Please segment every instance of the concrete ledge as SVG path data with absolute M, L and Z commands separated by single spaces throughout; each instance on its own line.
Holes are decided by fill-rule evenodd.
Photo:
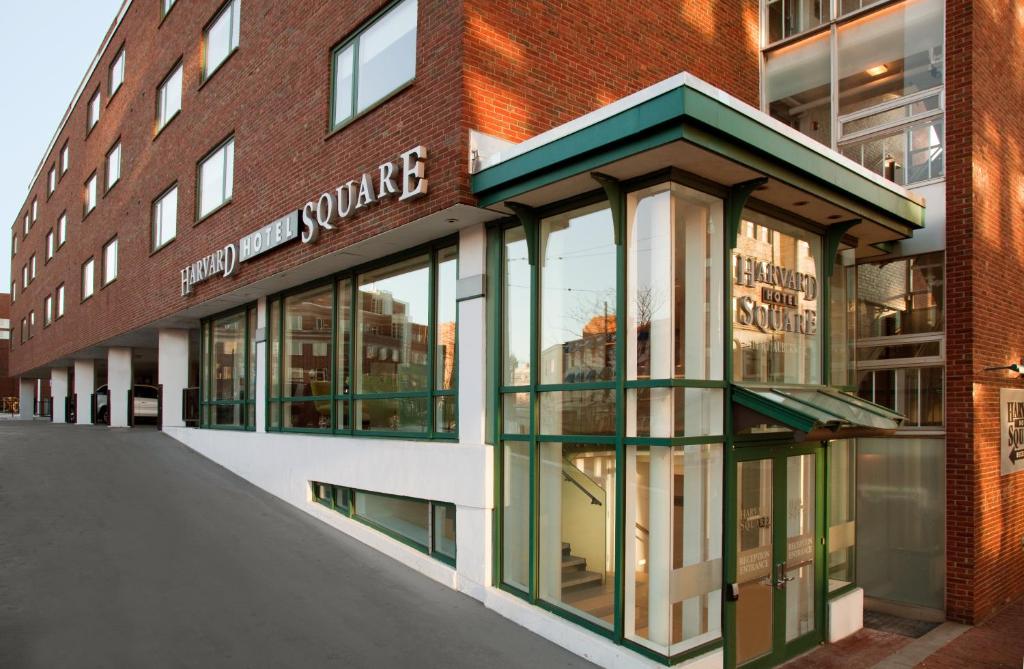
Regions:
M 860 587 L 846 594 L 828 601 L 828 643 L 833 643 L 849 636 L 863 628 L 864 591 Z

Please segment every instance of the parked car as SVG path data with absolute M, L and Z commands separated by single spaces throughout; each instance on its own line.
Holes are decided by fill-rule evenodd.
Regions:
M 157 418 L 159 410 L 158 389 L 154 385 L 134 385 L 134 418 Z M 96 418 L 97 423 L 109 423 L 109 389 L 107 385 L 103 385 L 96 390 L 97 401 Z

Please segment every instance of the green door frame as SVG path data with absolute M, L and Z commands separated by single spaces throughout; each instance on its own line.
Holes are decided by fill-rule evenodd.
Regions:
M 788 643 L 785 640 L 785 624 L 786 602 L 783 590 L 773 598 L 773 648 L 771 653 L 742 665 L 742 669 L 759 669 L 776 666 L 824 642 L 826 585 L 825 553 L 826 485 L 825 459 L 827 455 L 825 442 L 798 444 L 789 442 L 766 445 L 733 446 L 727 454 L 726 473 L 726 558 L 730 566 L 727 577 L 728 584 L 736 581 L 736 558 L 739 515 L 738 510 L 738 463 L 768 459 L 773 461 L 772 474 L 773 528 L 772 575 L 777 564 L 786 562 L 787 541 L 785 515 L 779 523 L 778 513 L 785 514 L 787 507 L 786 461 L 787 457 L 811 454 L 815 456 L 814 509 L 815 521 L 814 614 L 815 630 Z M 730 669 L 736 668 L 736 644 L 737 640 L 736 601 L 725 600 L 725 666 Z

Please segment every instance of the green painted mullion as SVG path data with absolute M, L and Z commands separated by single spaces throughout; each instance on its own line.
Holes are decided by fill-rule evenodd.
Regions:
M 403 391 L 401 392 L 386 392 L 364 393 L 358 393 L 353 395 L 354 399 L 361 400 L 373 400 L 429 398 L 431 394 L 430 391 Z
M 727 381 L 697 379 L 639 379 L 625 381 L 625 388 L 630 389 L 643 388 L 726 388 Z
M 614 445 L 620 440 L 616 435 L 572 435 L 564 434 L 556 435 L 540 434 L 536 436 L 539 442 L 552 443 L 572 443 L 602 445 Z
M 827 561 L 828 553 L 827 524 L 829 505 L 828 455 L 829 451 L 826 442 L 820 442 L 815 457 L 815 475 L 816 479 L 815 494 L 817 500 L 815 524 L 816 529 L 815 536 L 814 600 L 815 612 L 815 640 L 823 639 L 826 622 L 824 602 L 828 591 L 828 578 Z
M 723 302 L 722 306 L 723 332 L 723 377 L 726 384 L 724 392 L 724 420 L 725 438 L 723 442 L 723 515 L 722 539 L 723 553 L 723 575 L 726 585 L 737 582 L 737 571 L 736 558 L 738 550 L 738 470 L 735 448 L 733 418 L 732 383 L 734 379 L 733 338 L 733 311 L 732 307 L 733 291 L 733 265 L 732 254 L 735 238 L 731 237 L 731 229 L 738 229 L 738 220 L 726 220 L 721 251 L 723 255 Z M 736 602 L 725 597 L 721 611 L 721 627 L 724 641 L 723 654 L 725 667 L 736 667 Z M 723 201 L 723 209 L 736 215 L 735 210 L 725 209 Z
M 437 324 L 437 283 L 439 279 L 437 252 L 436 248 L 431 248 L 429 253 L 428 280 L 428 327 L 427 342 L 428 346 L 427 355 L 427 389 L 428 393 L 427 432 L 433 434 L 436 427 L 435 405 L 432 394 L 436 384 L 435 356 Z
M 487 400 L 491 411 L 492 433 L 495 445 L 493 493 L 494 507 L 492 511 L 492 586 L 501 587 L 503 580 L 504 561 L 503 557 L 504 531 L 503 495 L 505 446 L 501 428 L 503 419 L 500 393 L 494 389 L 502 383 L 503 347 L 502 308 L 504 297 L 504 228 L 490 228 L 486 230 L 487 250 L 487 264 L 486 273 L 493 288 L 486 303 L 487 310 L 488 346 L 491 356 L 491 373 L 494 381 L 487 385 Z
M 616 223 L 616 312 L 615 367 L 616 423 L 615 450 L 616 473 L 615 482 L 616 499 L 615 512 L 615 568 L 613 602 L 614 607 L 613 622 L 613 636 L 616 643 L 622 643 L 624 638 L 624 600 L 625 568 L 624 553 L 626 536 L 625 521 L 626 480 L 625 415 L 626 408 L 625 371 L 626 296 L 626 267 L 625 228 L 627 223 L 625 219 L 626 204 L 621 189 L 604 184 L 610 197 L 614 219 L 618 219 Z
M 358 274 L 352 273 L 350 280 L 349 339 L 348 345 L 350 381 L 347 402 L 350 423 L 348 429 L 349 434 L 354 434 L 356 425 L 356 407 L 354 399 L 357 380 L 356 375 L 356 353 L 355 349 L 357 338 L 356 328 L 357 324 L 357 315 L 361 306 L 357 301 L 359 297 Z M 359 371 L 361 374 L 361 363 Z
M 540 223 L 534 216 L 524 216 L 518 211 L 523 227 L 528 249 L 528 256 L 531 272 L 529 329 L 530 327 L 530 389 L 530 495 L 529 506 L 530 512 L 529 533 L 529 602 L 536 604 L 538 600 L 539 557 L 537 549 L 539 544 L 539 467 L 537 429 L 538 402 L 537 387 L 540 361 L 539 346 L 539 320 L 540 297 L 539 243 Z
M 537 392 L 557 392 L 574 391 L 597 390 L 611 390 L 616 389 L 617 385 L 615 382 L 587 382 L 585 383 L 568 383 L 546 384 L 536 384 L 536 388 Z
M 338 373 L 338 326 L 338 280 L 332 280 L 331 338 L 330 351 L 331 386 L 330 411 L 330 426 L 333 433 L 337 428 L 337 420 L 338 418 L 336 409 L 337 403 L 336 399 L 337 395 Z

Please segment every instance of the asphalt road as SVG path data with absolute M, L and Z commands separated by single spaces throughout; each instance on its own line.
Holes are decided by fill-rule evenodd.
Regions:
M 151 429 L 129 430 L 0 421 L 0 668 L 33 667 L 397 667 L 590 667 L 588 663 L 493 613 L 471 598 L 443 587 L 329 527 Z

